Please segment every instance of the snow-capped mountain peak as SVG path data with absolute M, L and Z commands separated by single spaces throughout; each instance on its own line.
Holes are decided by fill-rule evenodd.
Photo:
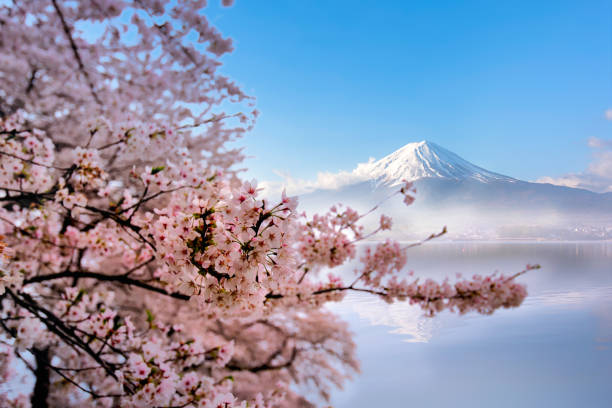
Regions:
M 394 218 L 394 230 L 388 233 L 399 239 L 419 239 L 447 224 L 451 239 L 554 239 L 612 239 L 612 193 L 601 194 L 581 189 L 518 180 L 486 170 L 433 143 L 424 141 L 408 144 L 391 154 L 377 161 L 373 159 L 366 163 L 360 163 L 353 171 L 321 175 L 321 184 L 329 187 L 320 187 L 300 197 L 300 208 L 310 214 L 326 212 L 330 203 L 350 203 L 352 209 L 365 214 L 383 203 L 379 210 Z M 416 181 L 417 193 L 415 202 L 408 210 L 400 199 L 385 200 L 398 191 L 402 180 Z M 377 227 L 376 216 L 367 221 L 372 229 Z
M 379 160 L 367 164 L 368 169 L 361 169 L 367 171 L 373 179 L 383 183 L 393 185 L 398 184 L 405 180 L 411 181 L 423 178 L 440 178 L 461 180 L 466 179 L 478 180 L 482 182 L 503 181 L 517 181 L 512 178 L 486 170 L 469 162 L 450 151 L 432 142 L 426 141 L 407 144 L 398 150 Z

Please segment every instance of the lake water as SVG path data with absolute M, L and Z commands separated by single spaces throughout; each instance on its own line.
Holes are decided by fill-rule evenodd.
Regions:
M 612 243 L 445 243 L 439 242 L 412 249 L 408 267 L 419 276 L 439 278 L 459 272 L 466 276 L 491 273 L 497 270 L 509 275 L 523 269 L 527 263 L 538 263 L 543 267 L 518 279 L 528 285 L 529 295 L 520 308 L 499 310 L 490 316 L 474 314 L 460 315 L 445 312 L 433 318 L 424 317 L 419 308 L 403 303 L 387 304 L 369 295 L 351 294 L 341 303 L 329 307 L 349 322 L 355 335 L 362 372 L 333 395 L 331 405 L 336 408 L 381 407 L 571 407 L 612 408 Z

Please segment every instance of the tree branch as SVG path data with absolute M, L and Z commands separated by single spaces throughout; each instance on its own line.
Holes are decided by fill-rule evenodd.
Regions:
M 142 281 L 130 278 L 126 274 L 118 275 L 107 275 L 100 273 L 85 271 L 74 272 L 70 271 L 59 272 L 59 273 L 43 275 L 39 275 L 23 281 L 23 285 L 34 283 L 38 283 L 56 279 L 69 278 L 77 279 L 84 278 L 90 278 L 102 281 L 115 282 L 125 284 L 125 285 L 138 287 L 167 296 L 181 300 L 189 300 L 190 296 L 175 292 L 168 292 L 162 288 L 148 284 Z
M 31 403 L 33 407 L 40 408 L 44 408 L 48 407 L 47 400 L 49 392 L 50 381 L 49 358 L 49 349 L 40 350 L 35 348 L 31 350 L 35 358 L 36 364 L 34 373 L 36 381 L 34 387 L 31 398 Z
M 53 5 L 58 15 L 62 25 L 63 30 L 66 35 L 79 68 L 86 80 L 90 89 L 92 95 L 94 99 L 98 105 L 102 106 L 102 103 L 97 94 L 94 88 L 94 85 L 85 67 L 81 57 L 77 46 L 72 36 L 70 28 L 67 23 L 63 14 L 56 0 L 52 0 Z
M 15 293 L 10 289 L 7 288 L 5 293 L 9 295 L 17 305 L 27 310 L 33 314 L 47 327 L 49 331 L 55 334 L 67 344 L 76 350 L 80 350 L 86 353 L 98 363 L 106 372 L 110 376 L 116 380 L 118 379 L 113 368 L 114 364 L 103 360 L 92 350 L 90 346 L 86 343 L 75 333 L 73 328 L 67 325 L 53 313 L 36 303 L 32 297 L 25 293 Z
M 290 367 L 293 363 L 298 353 L 298 349 L 294 347 L 292 350 L 292 353 L 289 359 L 283 364 L 273 365 L 266 363 L 257 366 L 249 367 L 245 367 L 235 364 L 228 363 L 225 368 L 234 371 L 249 371 L 255 373 L 262 371 L 278 370 Z

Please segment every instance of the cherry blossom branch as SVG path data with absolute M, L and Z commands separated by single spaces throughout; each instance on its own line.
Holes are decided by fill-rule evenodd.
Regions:
M 86 393 L 91 395 L 95 399 L 120 397 L 125 394 L 98 394 L 92 390 L 84 387 L 74 380 L 65 374 L 61 370 L 54 366 L 50 364 L 46 364 L 47 367 L 52 370 L 59 375 L 65 380 L 75 386 L 82 391 Z M 95 368 L 100 369 L 100 366 Z
M 8 130 L 4 129 L 0 129 L 0 135 L 9 135 L 9 139 L 13 138 L 22 133 L 31 133 L 33 129 L 24 129 L 20 130 L 14 129 Z
M 0 201 L 8 201 L 17 203 L 19 205 L 28 205 L 32 203 L 38 204 L 42 204 L 44 200 L 50 199 L 54 196 L 49 193 L 40 193 L 30 192 L 18 189 L 13 189 L 5 187 L 0 187 L 5 193 L 5 197 L 0 197 Z M 19 192 L 19 195 L 9 195 L 8 192 Z
M 70 168 L 64 168 L 48 165 L 43 164 L 30 159 L 27 159 L 7 152 L 1 151 L 0 150 L 0 155 L 6 156 L 17 159 L 32 165 L 53 169 L 64 171 L 68 170 Z
M 15 350 L 15 353 L 17 356 L 24 364 L 33 374 L 36 372 L 36 368 L 25 358 L 23 357 L 19 351 L 20 350 Z M 98 369 L 101 367 L 97 367 Z M 5 327 L 4 327 L 5 329 L 7 328 Z
M 402 193 L 398 190 L 384 198 L 370 209 L 366 212 L 360 215 L 359 218 L 360 219 L 364 218 L 375 211 L 384 203 L 395 196 L 400 194 Z
M 53 6 L 59 18 L 64 32 L 68 40 L 74 56 L 78 64 L 78 67 L 84 76 L 87 82 L 92 95 L 94 99 L 99 106 L 103 105 L 94 88 L 94 85 L 85 67 L 77 46 L 72 36 L 70 27 L 69 27 L 61 10 L 56 0 L 52 0 Z
M 438 233 L 433 233 L 429 236 L 426 238 L 422 240 L 408 245 L 403 247 L 405 249 L 409 249 L 415 247 L 420 246 L 429 241 L 440 237 L 444 235 L 448 232 L 446 226 L 444 226 L 442 230 Z
M 136 203 L 128 207 L 123 209 L 117 213 L 119 215 L 129 211 L 135 208 L 134 212 L 143 204 L 160 196 L 164 194 L 170 193 L 181 190 L 181 189 L 196 188 L 196 186 L 184 185 L 185 186 L 180 186 L 172 189 L 159 191 L 145 198 L 143 193 L 143 197 Z
M 101 281 L 122 283 L 129 286 L 133 286 L 181 300 L 189 300 L 190 296 L 175 292 L 168 292 L 162 288 L 145 283 L 139 280 L 130 278 L 126 275 L 130 273 L 119 275 L 107 275 L 100 273 L 85 271 L 73 272 L 67 271 L 45 275 L 39 275 L 23 281 L 23 285 L 43 282 L 51 280 L 66 278 L 81 279 L 89 278 Z M 139 266 L 140 267 L 144 266 L 144 264 Z
M 207 124 L 221 121 L 222 120 L 230 118 L 238 117 L 243 114 L 239 113 L 234 113 L 236 114 L 226 115 L 214 115 L 210 118 L 196 123 L 185 125 L 180 126 L 175 129 L 180 130 L 194 128 Z
M 158 251 L 157 250 L 154 244 L 148 240 L 140 233 L 141 227 L 137 226 L 133 224 L 128 220 L 124 219 L 120 217 L 115 213 L 88 205 L 85 206 L 78 206 L 92 212 L 100 214 L 107 218 L 111 219 L 121 226 L 130 230 L 136 233 L 141 240 L 151 247 L 154 251 Z
M 288 360 L 284 363 L 277 365 L 270 365 L 271 360 L 269 360 L 263 364 L 251 367 L 247 367 L 241 366 L 235 363 L 232 364 L 231 362 L 226 365 L 225 368 L 234 371 L 247 371 L 255 373 L 263 371 L 267 371 L 278 370 L 290 367 L 294 363 L 296 358 L 298 354 L 298 349 L 294 347 Z
M 427 242 L 434 239 L 438 238 L 446 234 L 448 229 L 444 226 L 442 230 L 438 233 L 433 233 L 426 238 L 422 240 L 415 243 L 410 244 L 402 248 L 404 251 L 408 249 L 416 247 L 422 245 Z M 353 281 L 353 282 L 348 286 L 352 288 L 359 281 L 374 271 L 370 270 L 364 272 Z
M 62 244 L 58 244 L 42 237 L 37 237 L 27 230 L 17 226 L 11 221 L 1 216 L 0 215 L 0 220 L 5 222 L 9 224 L 14 228 L 24 235 L 28 236 L 29 238 L 34 239 L 46 244 L 54 246 L 60 248 L 73 249 L 77 249 L 77 247 Z
M 457 308 L 462 312 L 472 309 L 485 313 L 489 313 L 500 307 L 507 307 L 518 306 L 526 295 L 524 286 L 514 283 L 515 279 L 529 271 L 539 269 L 540 265 L 527 265 L 523 270 L 508 277 L 502 277 L 495 279 L 488 277 L 484 279 L 475 276 L 473 281 L 466 281 L 458 282 L 451 286 L 446 281 L 441 285 L 429 279 L 423 285 L 417 285 L 418 280 L 410 284 L 404 283 L 399 284 L 392 279 L 393 286 L 386 286 L 367 288 L 360 288 L 352 286 L 334 286 L 313 291 L 310 295 L 314 296 L 347 291 L 362 292 L 377 295 L 390 300 L 401 299 L 409 299 L 411 303 L 420 303 L 422 308 L 432 314 L 445 308 Z M 269 293 L 265 298 L 270 299 L 280 299 L 288 296 L 278 293 Z M 299 294 L 291 296 L 300 298 Z M 434 310 L 428 307 L 434 305 Z
M 29 80 L 28 79 L 28 84 L 25 91 L 26 95 L 30 93 L 33 90 L 36 77 L 36 75 L 38 72 L 39 71 L 35 68 L 32 68 L 32 69 Z
M 117 377 L 114 371 L 113 364 L 101 359 L 91 347 L 75 334 L 73 329 L 68 326 L 54 314 L 37 303 L 27 293 L 15 293 L 10 289 L 6 288 L 6 292 L 13 300 L 16 304 L 31 312 L 35 316 L 49 329 L 49 331 L 55 334 L 69 345 L 86 353 L 104 369 L 108 375 L 117 380 Z
M 200 65 L 189 51 L 184 45 L 180 44 L 179 45 L 182 51 L 187 57 L 194 65 L 194 67 L 198 67 Z M 172 37 L 169 36 L 166 30 L 164 30 L 159 24 L 154 24 L 154 26 L 159 33 L 169 40 L 172 40 Z M 140 5 L 140 6 L 149 16 L 149 17 L 153 19 L 153 16 L 150 11 L 148 7 L 140 0 L 135 0 L 136 3 Z
M 146 261 L 140 264 L 133 267 L 123 274 L 123 276 L 127 277 L 131 274 L 139 269 L 140 269 L 149 264 L 155 260 L 155 257 L 151 257 Z

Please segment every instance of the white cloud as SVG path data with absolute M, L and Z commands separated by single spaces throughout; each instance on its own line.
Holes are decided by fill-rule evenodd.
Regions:
M 608 120 L 612 120 L 612 108 L 605 110 L 605 118 Z
M 549 177 L 547 176 L 538 178 L 535 182 L 541 183 L 545 183 L 574 188 L 581 188 L 582 180 L 581 175 L 570 174 L 558 177 Z
M 605 140 L 593 137 L 588 140 L 588 146 L 594 149 L 594 159 L 584 172 L 568 174 L 558 177 L 543 177 L 537 180 L 537 182 L 546 183 L 576 188 L 582 188 L 593 191 L 600 192 L 612 192 L 612 140 Z M 607 112 L 612 118 L 612 109 Z
M 284 188 L 288 195 L 297 195 L 307 193 L 318 189 L 331 190 L 335 190 L 348 185 L 367 180 L 371 177 L 371 173 L 370 168 L 375 159 L 371 157 L 368 162 L 358 164 L 356 168 L 351 171 L 346 171 L 342 170 L 336 173 L 328 172 L 318 172 L 316 180 L 307 180 L 295 178 L 288 174 L 277 172 L 277 174 L 284 180 L 280 181 L 262 181 L 258 186 L 264 189 L 264 195 L 269 196 L 274 196 L 280 194 Z
M 594 148 L 605 149 L 612 150 L 612 140 L 606 140 L 594 137 L 590 137 L 588 141 L 588 146 Z

